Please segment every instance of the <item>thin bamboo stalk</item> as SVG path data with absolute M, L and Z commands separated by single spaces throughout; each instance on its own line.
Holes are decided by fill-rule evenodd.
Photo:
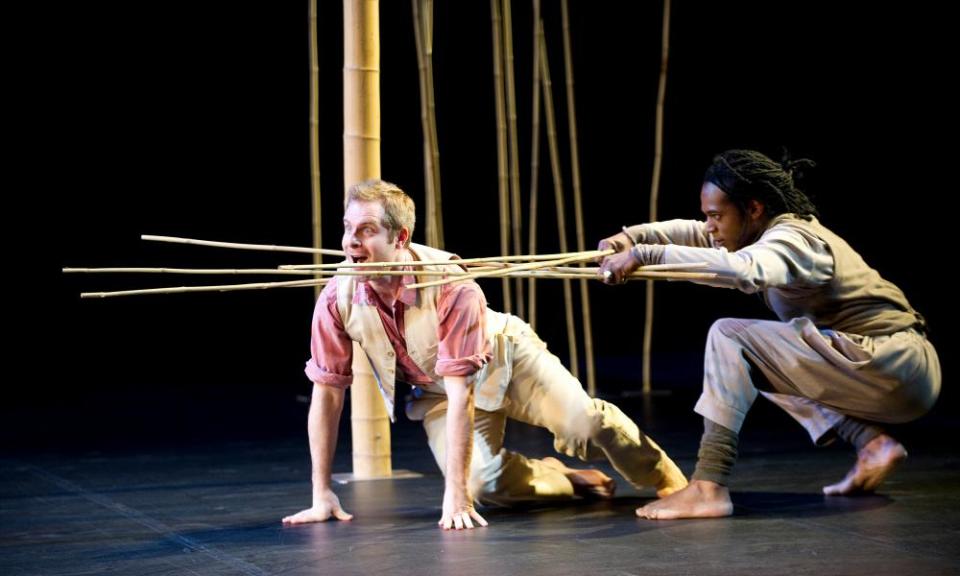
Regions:
M 662 161 L 663 147 L 663 120 L 669 49 L 670 0 L 664 0 L 664 6 L 662 26 L 662 43 L 661 60 L 656 111 L 655 136 L 655 152 L 648 219 L 652 222 L 657 220 L 657 209 L 659 194 L 659 185 Z M 654 286 L 653 282 L 647 282 L 646 287 L 644 333 L 642 359 L 642 366 L 643 394 L 648 395 L 652 393 L 651 370 L 651 360 L 654 305 Z
M 510 253 L 509 244 L 510 224 L 507 165 L 507 131 L 505 119 L 504 84 L 501 49 L 502 45 L 501 30 L 500 0 L 491 0 L 491 25 L 493 48 L 493 68 L 497 130 L 498 197 L 498 202 L 500 221 L 500 246 L 501 254 L 506 255 Z M 512 300 L 509 280 L 504 278 L 502 283 L 503 305 L 504 311 L 508 313 L 512 312 Z
M 275 245 L 236 243 L 203 240 L 184 238 L 166 236 L 146 235 L 141 235 L 141 240 L 184 244 L 202 246 L 235 249 L 267 251 L 304 253 L 311 254 L 317 253 L 334 256 L 344 256 L 345 252 L 338 250 Z
M 511 209 L 511 227 L 513 250 L 513 254 L 522 254 L 521 226 L 522 222 L 519 169 L 519 150 L 517 128 L 516 90 L 515 86 L 513 41 L 511 0 L 502 0 L 504 63 L 505 71 L 507 111 L 509 146 L 509 166 Z M 517 279 L 514 284 L 516 293 L 517 311 L 521 319 L 526 317 L 523 280 Z
M 707 267 L 705 262 L 699 263 L 690 263 L 660 264 L 643 266 L 635 270 L 640 272 L 651 271 L 688 271 L 700 269 Z M 571 267 L 557 266 L 552 269 L 563 272 L 574 272 L 585 271 L 594 274 L 598 274 L 600 269 L 598 266 L 576 267 Z
M 704 281 L 716 279 L 717 273 L 701 272 L 669 271 L 649 271 L 645 272 L 636 272 L 626 277 L 627 280 L 671 280 Z M 511 277 L 561 278 L 592 280 L 602 280 L 597 273 L 583 272 L 559 271 L 549 269 L 543 270 L 508 272 L 504 275 Z M 466 280 L 465 277 L 458 280 Z M 408 288 L 414 285 L 407 285 Z
M 173 268 L 143 268 L 128 267 L 124 268 L 64 268 L 62 273 L 128 273 L 206 275 L 295 275 L 310 276 L 314 275 L 333 276 L 339 275 L 348 276 L 403 276 L 408 275 L 429 276 L 465 275 L 471 273 L 463 270 L 435 271 L 427 270 L 316 270 L 248 269 L 195 269 Z M 480 270 L 493 270 L 502 268 L 492 267 L 485 267 Z
M 503 276 L 513 271 L 534 270 L 539 268 L 543 268 L 591 259 L 597 257 L 586 252 L 582 253 L 573 253 L 566 257 L 559 259 L 550 261 L 522 264 L 509 268 L 500 268 L 492 270 L 473 272 L 469 274 L 430 282 L 406 285 L 409 288 L 416 288 L 441 285 L 453 282 L 484 277 L 496 277 Z M 614 249 L 601 251 L 603 255 L 608 255 L 614 253 Z
M 321 286 L 329 282 L 331 278 L 278 282 L 201 286 L 190 286 L 131 290 L 108 292 L 93 292 L 81 293 L 81 298 L 101 298 L 123 296 L 180 293 L 207 292 L 218 291 L 218 292 L 262 289 Z M 555 272 L 548 270 L 529 270 L 523 271 L 509 272 L 508 277 L 548 279 L 576 279 L 599 280 L 598 275 L 592 275 L 581 272 Z M 683 280 L 695 281 L 700 280 L 710 280 L 716 277 L 716 273 L 672 272 L 646 272 L 632 274 L 628 279 Z M 414 288 L 418 286 L 410 284 L 406 288 Z M 378 275 L 376 272 L 369 275 Z
M 320 249 L 323 245 L 322 236 L 322 223 L 319 150 L 319 67 L 317 17 L 317 0 L 310 0 L 309 5 L 310 99 L 310 118 L 309 129 L 311 180 L 311 194 L 312 200 L 311 211 L 314 248 Z M 313 260 L 315 264 L 323 264 L 323 253 L 314 253 Z M 319 297 L 320 289 L 319 285 L 315 291 L 315 296 Z
M 469 258 L 452 260 L 425 261 L 417 260 L 409 260 L 388 262 L 338 263 L 330 263 L 319 266 L 319 268 L 359 268 L 372 267 L 422 265 L 471 265 L 481 263 L 492 263 L 526 261 L 537 261 L 554 260 L 575 254 L 592 255 L 599 257 L 608 252 L 597 250 L 576 253 L 562 253 L 500 256 Z M 303 265 L 281 265 L 279 269 L 316 269 L 318 265 L 305 264 Z
M 108 267 L 104 268 L 63 268 L 62 273 L 151 273 L 174 274 L 192 274 L 215 275 L 223 274 L 234 275 L 241 275 L 248 274 L 252 275 L 269 274 L 292 275 L 313 275 L 314 271 L 303 270 L 259 269 L 206 269 L 151 267 Z
M 100 298 L 124 296 L 198 292 L 254 290 L 287 287 L 310 287 L 327 283 L 330 279 L 310 279 L 304 280 L 281 282 L 258 283 L 200 286 L 189 286 L 118 291 L 110 292 L 97 292 L 81 293 L 81 298 Z
M 420 5 L 423 0 L 411 0 L 413 16 L 414 37 L 417 54 L 419 85 L 420 89 L 420 102 L 424 163 L 424 172 L 426 227 L 425 225 L 426 244 L 435 245 L 437 239 L 435 226 L 436 222 L 434 217 L 436 196 L 433 169 L 433 150 L 431 144 L 432 136 L 429 115 L 426 51 L 423 38 L 423 23 L 420 12 Z
M 545 38 L 541 33 L 540 40 L 541 61 L 540 60 L 545 116 L 547 125 L 548 147 L 550 155 L 554 186 L 557 220 L 561 251 L 567 252 L 567 236 L 565 218 L 565 202 L 562 176 L 556 132 L 556 126 L 548 59 Z M 579 364 L 576 333 L 576 327 L 573 312 L 573 303 L 572 288 L 569 280 L 563 280 L 563 286 L 569 355 L 570 361 L 570 372 L 574 377 L 579 378 Z
M 531 255 L 536 253 L 537 239 L 538 192 L 539 176 L 540 108 L 540 38 L 542 34 L 542 24 L 540 12 L 540 0 L 533 0 L 533 60 L 532 73 L 533 77 L 531 147 L 531 176 L 529 206 L 528 251 Z M 531 278 L 528 283 L 529 304 L 528 309 L 528 322 L 535 330 L 537 309 L 536 292 L 536 280 Z
M 439 146 L 436 122 L 435 102 L 432 55 L 433 51 L 433 0 L 424 0 L 424 5 L 422 25 L 424 36 L 424 40 L 426 71 L 426 87 L 428 110 L 428 120 L 430 136 L 429 140 L 434 193 L 432 218 L 433 222 L 434 238 L 432 246 L 443 249 L 444 245 L 444 232 L 442 212 L 442 203 L 439 150 Z
M 584 218 L 583 216 L 579 162 L 573 68 L 569 18 L 568 1 L 562 0 L 561 5 L 568 120 L 570 144 L 572 177 L 577 245 L 579 251 L 585 250 Z M 596 381 L 594 361 L 591 310 L 588 283 L 584 279 L 579 283 L 584 334 L 585 360 L 588 394 L 593 397 L 596 393 Z M 580 266 L 587 265 L 581 261 Z
M 389 270 L 325 269 L 317 271 L 306 270 L 260 269 L 205 269 L 183 268 L 147 267 L 67 268 L 63 268 L 62 273 L 130 273 L 204 275 L 318 275 L 334 276 L 340 275 L 349 276 L 404 276 L 408 275 L 423 276 L 462 276 L 490 270 L 503 270 L 508 275 L 513 276 L 512 272 L 516 272 L 518 268 L 515 264 L 504 264 L 500 266 L 478 266 L 469 271 L 456 269 L 446 270 Z M 542 270 L 551 272 L 577 274 L 586 278 L 599 275 L 599 267 L 576 267 L 554 266 Z M 695 265 L 665 264 L 642 267 L 634 275 L 638 273 L 665 271 L 687 271 L 702 267 Z

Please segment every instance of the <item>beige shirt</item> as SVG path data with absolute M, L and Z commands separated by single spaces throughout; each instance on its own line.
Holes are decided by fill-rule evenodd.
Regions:
M 911 307 L 901 290 L 878 274 L 841 238 L 823 226 L 815 219 L 808 221 L 791 214 L 783 214 L 773 219 L 757 241 L 734 252 L 714 247 L 704 222 L 689 220 L 673 220 L 630 227 L 629 232 L 639 243 L 666 244 L 662 263 L 683 263 L 706 262 L 708 272 L 717 273 L 717 278 L 698 282 L 714 286 L 735 288 L 746 293 L 762 292 L 767 305 L 784 321 L 799 317 L 808 317 L 819 327 L 868 336 L 890 334 L 911 327 L 924 328 L 923 318 Z

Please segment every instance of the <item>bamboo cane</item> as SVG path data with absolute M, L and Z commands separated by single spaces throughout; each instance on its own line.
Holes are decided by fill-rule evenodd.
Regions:
M 592 259 L 598 257 L 592 253 L 598 251 L 590 251 L 581 253 L 573 253 L 563 258 L 551 261 L 537 262 L 522 264 L 507 269 L 499 268 L 497 269 L 470 273 L 465 275 L 430 282 L 407 285 L 408 288 L 416 288 L 441 285 L 453 282 L 474 279 L 484 277 L 495 277 L 504 276 L 512 271 L 532 270 Z M 616 251 L 611 249 L 602 251 L 600 256 L 612 254 Z
M 141 235 L 141 240 L 184 244 L 202 246 L 235 249 L 302 253 L 313 254 L 321 254 L 335 256 L 345 256 L 344 251 L 328 249 L 256 244 L 235 243 L 201 240 L 166 236 L 146 235 Z
M 62 269 L 62 273 L 146 273 L 179 274 L 226 275 L 258 275 L 269 274 L 292 275 L 313 275 L 314 272 L 307 270 L 256 269 L 195 269 L 156 267 L 117 267 L 95 268 L 77 268 L 71 267 Z
M 493 67 L 497 132 L 498 197 L 498 202 L 500 221 L 500 246 L 501 254 L 506 255 L 510 253 L 509 245 L 510 223 L 508 189 L 505 110 L 504 95 L 504 81 L 502 72 L 500 0 L 491 0 L 491 25 L 493 48 Z M 504 278 L 502 282 L 503 305 L 504 311 L 508 313 L 512 312 L 512 302 L 509 279 Z
M 305 270 L 259 269 L 205 269 L 183 268 L 148 267 L 63 268 L 62 273 L 88 273 L 92 274 L 111 273 L 181 274 L 190 275 L 313 275 L 317 274 L 331 276 L 341 275 L 350 276 L 462 276 L 490 270 L 504 270 L 506 275 L 513 276 L 512 272 L 518 271 L 516 265 L 504 264 L 500 266 L 486 266 L 476 267 L 469 271 L 456 269 L 446 270 L 419 270 L 327 269 L 317 271 Z M 542 270 L 553 272 L 579 274 L 585 277 L 598 276 L 599 267 L 575 267 L 553 266 Z M 659 271 L 688 271 L 702 266 L 666 264 L 648 266 L 638 269 L 639 273 Z
M 309 7 L 310 97 L 310 121 L 309 128 L 311 179 L 311 194 L 312 200 L 311 209 L 313 240 L 314 248 L 320 249 L 323 245 L 322 236 L 322 223 L 319 148 L 319 67 L 317 17 L 317 0 L 310 0 Z M 323 264 L 323 253 L 314 253 L 313 260 L 315 264 Z M 317 285 L 314 296 L 319 297 L 321 288 Z
M 572 183 L 574 194 L 574 204 L 577 241 L 577 250 L 585 251 L 584 220 L 583 216 L 576 121 L 573 67 L 568 6 L 567 0 L 562 0 L 561 4 L 567 103 L 572 175 Z M 596 395 L 596 382 L 594 362 L 591 310 L 587 280 L 579 282 L 584 335 L 585 361 L 587 376 L 587 391 L 590 396 Z M 586 266 L 582 261 L 579 266 Z
M 380 150 L 379 35 L 379 2 L 375 0 L 344 0 L 343 8 L 344 26 L 344 187 L 381 175 Z M 353 355 L 353 383 L 351 387 L 351 418 L 353 449 L 353 471 L 356 478 L 388 477 L 392 475 L 390 448 L 389 417 L 379 393 L 370 363 L 358 345 L 354 344 Z
M 81 293 L 81 298 L 101 298 L 122 296 L 203 292 L 216 292 L 247 290 L 280 288 L 321 286 L 329 282 L 331 278 L 278 282 L 174 287 L 106 292 L 93 292 Z M 599 280 L 599 275 L 581 272 L 554 272 L 547 269 L 509 272 L 508 277 L 551 279 L 576 279 Z M 675 272 L 638 272 L 626 278 L 632 279 L 678 280 L 701 281 L 715 279 L 717 275 L 713 273 Z M 412 284 L 405 287 L 411 289 L 418 286 Z M 387 272 L 380 272 L 369 275 L 382 275 Z
M 669 48 L 670 0 L 664 0 L 664 8 L 662 26 L 662 48 L 656 112 L 655 135 L 655 152 L 648 219 L 652 222 L 657 220 L 657 210 L 663 146 L 663 120 Z M 644 333 L 642 359 L 643 394 L 648 395 L 652 393 L 651 370 L 651 358 L 654 303 L 654 286 L 653 282 L 647 282 L 646 287 Z
M 158 274 L 209 275 L 295 275 L 310 276 L 315 275 L 334 276 L 429 276 L 465 275 L 471 273 L 463 270 L 435 271 L 425 270 L 316 270 L 248 269 L 199 269 L 126 267 L 124 268 L 63 268 L 63 273 L 135 273 Z M 479 270 L 486 270 L 503 269 L 498 267 L 484 267 Z
M 435 195 L 433 171 L 433 158 L 431 142 L 431 130 L 428 111 L 426 51 L 424 45 L 420 4 L 424 0 L 411 0 L 413 15 L 413 21 L 415 44 L 417 55 L 419 84 L 420 88 L 421 124 L 423 135 L 424 172 L 426 225 L 425 227 L 426 243 L 433 246 L 437 240 L 434 215 L 435 209 Z
M 412 264 L 423 265 L 471 265 L 481 263 L 496 263 L 505 262 L 554 260 L 571 255 L 571 253 L 553 253 L 548 254 L 514 255 L 431 261 L 409 260 L 388 262 L 338 263 L 330 263 L 319 266 L 310 264 L 298 265 L 282 265 L 279 269 L 347 268 L 353 268 L 393 266 L 407 266 Z M 597 250 L 582 252 L 583 255 L 593 254 L 597 258 L 608 252 Z
M 433 51 L 433 0 L 424 0 L 424 5 L 422 26 L 424 35 L 428 113 L 428 120 L 430 132 L 430 152 L 432 156 L 432 164 L 434 199 L 432 216 L 435 240 L 432 246 L 442 249 L 445 243 L 443 222 L 439 146 L 436 118 L 432 55 Z
M 283 282 L 256 283 L 203 286 L 189 286 L 118 291 L 110 292 L 99 292 L 81 293 L 81 298 L 101 298 L 123 296 L 197 292 L 253 290 L 286 287 L 310 287 L 325 284 L 330 279 L 309 279 Z
M 550 157 L 553 177 L 557 220 L 561 251 L 568 252 L 565 218 L 565 202 L 562 177 L 555 125 L 555 115 L 552 96 L 552 91 L 545 37 L 540 35 L 540 48 L 541 58 L 540 62 L 545 114 Z M 572 288 L 569 280 L 563 280 L 563 286 L 569 355 L 570 371 L 575 378 L 579 378 L 579 367 L 575 320 L 574 321 Z
M 521 226 L 522 221 L 519 172 L 519 150 L 517 128 L 516 94 L 514 72 L 514 62 L 511 0 L 502 0 L 504 62 L 505 70 L 507 111 L 509 146 L 509 175 L 511 206 L 511 235 L 513 247 L 513 254 L 521 254 L 522 250 Z M 523 280 L 517 278 L 514 283 L 515 289 L 518 315 L 522 318 L 526 316 Z
M 531 147 L 531 178 L 529 205 L 528 250 L 529 254 L 536 254 L 537 238 L 538 192 L 539 168 L 540 116 L 540 38 L 542 34 L 542 23 L 540 13 L 540 0 L 533 0 L 533 60 L 532 73 L 533 77 Z M 536 329 L 536 314 L 537 310 L 536 291 L 536 280 L 531 278 L 528 283 L 529 304 L 528 309 L 528 321 L 532 328 Z

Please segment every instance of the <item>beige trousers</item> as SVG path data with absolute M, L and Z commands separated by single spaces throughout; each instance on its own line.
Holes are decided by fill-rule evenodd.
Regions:
M 819 330 L 808 318 L 797 318 L 787 322 L 727 318 L 716 321 L 708 334 L 705 356 L 703 392 L 695 408 L 697 413 L 736 432 L 740 429 L 747 412 L 759 393 L 776 403 L 806 428 L 815 443 L 846 415 L 873 422 L 898 423 L 916 419 L 932 407 L 938 397 L 941 381 L 939 360 L 932 344 L 919 332 L 911 328 L 886 336 L 871 337 L 847 334 L 831 330 Z
M 681 474 L 675 465 L 656 443 L 644 435 L 633 421 L 611 403 L 589 397 L 577 381 L 524 321 L 511 317 L 505 329 L 513 348 L 512 378 L 506 392 L 502 408 L 496 411 L 475 410 L 475 417 L 470 486 L 474 498 L 486 504 L 507 505 L 519 502 L 571 498 L 574 494 L 573 486 L 563 474 L 540 461 L 503 448 L 506 422 L 508 418 L 544 428 L 553 434 L 555 451 L 586 461 L 605 457 L 619 474 L 636 487 L 655 486 L 668 474 Z M 445 471 L 447 396 L 427 392 L 408 404 L 407 411 L 412 419 L 422 419 L 430 447 L 441 471 Z

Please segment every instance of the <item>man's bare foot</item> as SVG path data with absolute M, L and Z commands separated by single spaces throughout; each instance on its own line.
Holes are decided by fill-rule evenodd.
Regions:
M 544 464 L 563 473 L 573 485 L 575 494 L 587 498 L 612 499 L 616 488 L 615 481 L 601 471 L 592 468 L 584 469 L 575 469 L 567 467 L 564 463 L 553 457 L 546 457 L 541 459 Z
M 672 494 L 684 488 L 688 485 L 687 479 L 683 473 L 675 463 L 664 453 L 661 468 L 663 472 L 663 477 L 656 487 L 656 493 L 659 498 L 663 498 Z
M 731 516 L 733 507 L 728 488 L 713 482 L 699 480 L 695 480 L 686 487 L 666 497 L 648 504 L 636 510 L 636 514 L 641 518 L 663 520 L 685 518 L 705 518 Z
M 882 482 L 907 456 L 907 452 L 902 444 L 886 434 L 881 434 L 869 442 L 860 450 L 856 463 L 843 480 L 837 483 L 823 487 L 823 494 L 828 495 L 848 495 L 873 492 Z

